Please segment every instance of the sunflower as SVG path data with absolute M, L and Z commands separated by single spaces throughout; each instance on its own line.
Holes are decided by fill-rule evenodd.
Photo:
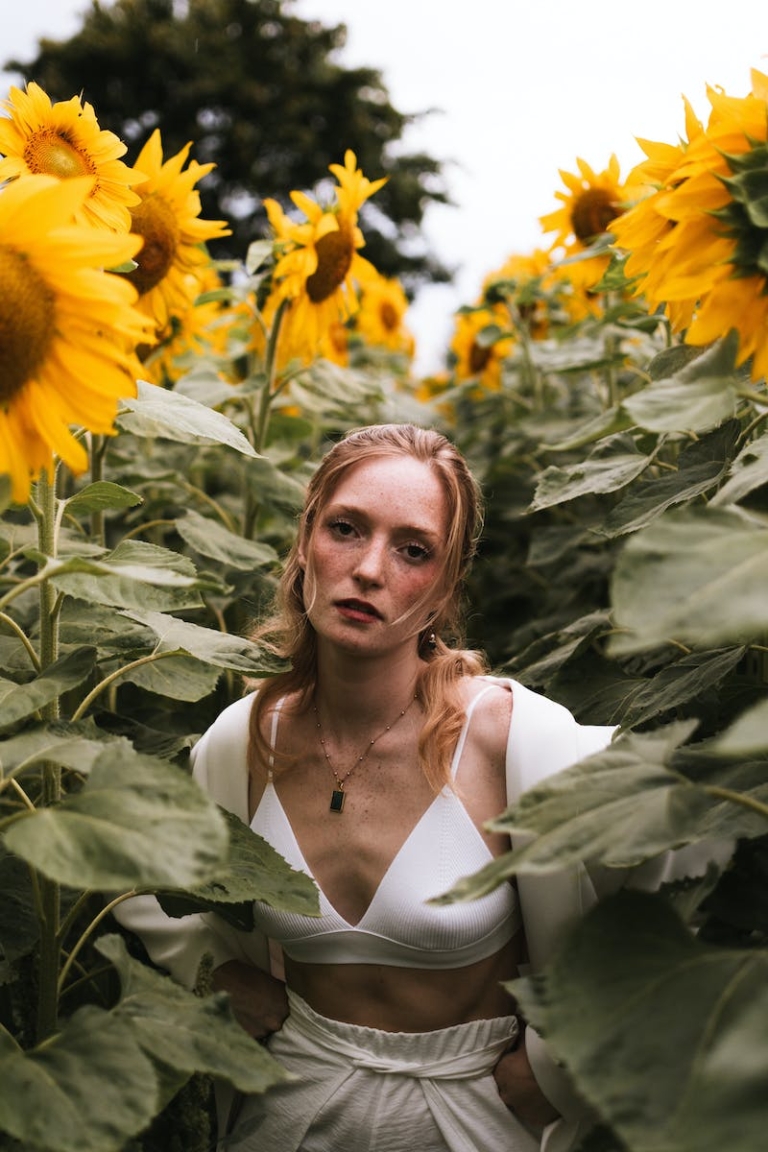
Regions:
M 364 242 L 357 220 L 357 213 L 362 204 L 384 184 L 385 180 L 369 181 L 357 167 L 355 154 L 347 149 L 344 165 L 329 166 L 340 184 L 335 190 L 335 202 L 325 209 L 305 193 L 292 191 L 291 200 L 306 218 L 298 223 L 289 218 L 276 201 L 266 198 L 264 205 L 273 231 L 278 257 L 273 274 L 274 302 L 290 301 L 281 339 L 300 359 L 310 360 L 319 349 L 324 335 L 335 322 L 348 320 L 358 307 L 357 290 L 359 285 L 374 278 L 376 269 L 358 253 Z
M 10 183 L 0 195 L 0 471 L 11 476 L 14 501 L 27 500 L 31 478 L 51 467 L 54 453 L 78 473 L 88 464 L 85 450 L 68 428 L 74 424 L 98 433 L 111 433 L 119 397 L 135 394 L 139 364 L 128 350 L 146 337 L 146 320 L 133 306 L 136 292 L 123 279 L 102 269 L 132 259 L 140 242 L 132 235 L 70 223 L 80 215 L 93 186 L 89 177 L 62 181 L 46 176 L 24 176 Z
M 686 138 L 676 147 L 640 141 L 648 158 L 631 175 L 638 182 L 655 183 L 655 189 L 611 225 L 618 245 L 628 253 L 626 274 L 642 278 L 637 288 L 654 308 L 663 307 L 675 331 L 684 331 L 687 343 L 705 345 L 735 329 L 739 335 L 739 364 L 752 357 L 752 376 L 756 380 L 768 374 L 768 225 L 764 208 L 768 191 L 768 77 L 753 70 L 751 92 L 743 98 L 733 98 L 714 88 L 706 89 L 712 112 L 705 127 L 686 104 Z
M 483 283 L 483 298 L 489 305 L 503 301 L 509 308 L 512 320 L 520 327 L 525 328 L 532 339 L 545 339 L 549 332 L 550 320 L 550 310 L 545 281 L 551 271 L 550 254 L 538 248 L 529 254 L 515 254 L 509 257 L 500 268 L 486 276 Z
M 481 306 L 457 313 L 454 333 L 450 346 L 456 379 L 460 381 L 476 380 L 489 390 L 499 390 L 501 383 L 501 369 L 503 361 L 509 354 L 513 345 L 512 336 L 499 334 L 508 330 L 508 318 L 504 306 L 498 304 L 489 306 Z
M 9 115 L 0 119 L 0 152 L 5 156 L 0 162 L 0 180 L 14 179 L 27 174 L 45 174 L 64 179 L 80 176 L 92 177 L 91 189 L 78 213 L 78 221 L 118 231 L 128 231 L 131 221 L 129 209 L 140 201 L 132 187 L 145 178 L 118 159 L 126 152 L 126 147 L 114 133 L 100 129 L 91 103 L 83 104 L 78 96 L 53 104 L 47 94 L 34 82 L 29 83 L 26 92 L 11 86 L 9 99 L 2 102 Z
M 598 173 L 583 159 L 577 158 L 578 173 L 571 173 L 561 169 L 559 174 L 568 191 L 555 191 L 555 198 L 561 201 L 561 208 L 540 217 L 539 221 L 545 233 L 556 233 L 550 247 L 551 252 L 559 251 L 560 256 L 573 257 L 584 252 L 596 241 L 607 232 L 613 221 L 625 209 L 628 195 L 626 186 L 621 183 L 619 165 L 616 155 L 611 155 L 607 169 Z M 571 264 L 569 274 L 573 283 L 578 282 L 580 290 L 588 291 L 602 279 L 611 257 L 600 255 L 585 258 Z
M 413 357 L 415 346 L 414 338 L 404 322 L 409 305 L 409 301 L 398 279 L 386 278 L 377 273 L 370 279 L 365 281 L 361 293 L 360 307 L 354 318 L 354 329 L 366 344 L 403 354 L 409 358 Z
M 139 306 L 153 321 L 159 333 L 165 329 L 174 315 L 184 315 L 198 294 L 202 271 L 209 265 L 209 257 L 204 247 L 206 241 L 231 234 L 226 222 L 199 220 L 201 204 L 195 185 L 216 166 L 212 163 L 201 165 L 194 161 L 182 172 L 191 147 L 189 142 L 175 155 L 164 162 L 160 132 L 156 128 L 136 159 L 135 168 L 148 178 L 139 187 L 140 201 L 131 212 L 131 231 L 141 237 L 143 244 L 137 257 L 137 267 L 127 275 L 139 293 Z
M 158 334 L 158 342 L 145 358 L 143 364 L 143 378 L 163 387 L 170 387 L 202 359 L 206 359 L 206 366 L 214 366 L 220 379 L 235 383 L 236 377 L 232 370 L 229 342 L 234 329 L 243 319 L 243 305 L 224 304 L 222 297 L 226 295 L 226 289 L 214 263 L 210 264 L 200 271 L 200 280 L 195 276 L 190 277 L 189 292 L 196 295 L 185 312 L 173 316 L 164 330 Z

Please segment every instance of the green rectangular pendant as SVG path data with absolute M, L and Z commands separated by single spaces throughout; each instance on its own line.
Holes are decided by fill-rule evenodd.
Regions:
M 343 810 L 345 795 L 344 791 L 340 789 L 333 789 L 329 809 L 332 812 L 341 813 Z

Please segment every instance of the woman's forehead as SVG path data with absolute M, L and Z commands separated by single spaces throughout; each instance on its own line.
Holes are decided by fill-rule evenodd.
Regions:
M 348 502 L 378 506 L 382 511 L 395 505 L 400 513 L 410 510 L 412 515 L 423 512 L 433 516 L 446 514 L 448 502 L 443 482 L 435 469 L 429 464 L 408 456 L 385 456 L 362 460 L 344 472 L 329 494 L 327 503 Z

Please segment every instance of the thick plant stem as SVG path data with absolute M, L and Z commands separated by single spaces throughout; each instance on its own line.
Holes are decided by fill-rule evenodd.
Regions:
M 37 1042 L 42 1042 L 56 1030 L 58 1010 L 58 973 L 60 954 L 58 939 L 60 919 L 60 889 L 59 884 L 41 875 L 38 877 L 41 913 L 39 956 L 37 1022 Z M 43 580 L 39 588 L 40 620 L 40 666 L 44 671 L 57 659 L 59 646 L 58 637 L 59 628 L 56 607 L 56 592 L 49 580 Z M 38 538 L 40 551 L 44 557 L 55 557 L 57 550 L 57 525 L 55 480 L 52 484 L 44 471 L 38 483 L 38 501 L 40 512 L 38 523 Z M 61 800 L 61 769 L 57 764 L 43 763 L 42 768 L 40 807 L 51 807 Z M 55 699 L 41 709 L 43 720 L 54 720 L 59 718 L 59 701 Z
M 90 477 L 92 484 L 101 481 L 103 477 L 104 438 L 95 434 L 91 434 L 89 457 L 90 461 Z M 91 534 L 97 542 L 104 544 L 104 517 L 102 509 L 96 509 L 91 514 Z
M 277 347 L 283 318 L 291 302 L 284 298 L 277 309 L 267 343 L 265 359 L 265 370 L 266 380 L 261 396 L 256 427 L 254 448 L 261 454 L 266 442 L 270 411 L 270 403 L 275 387 L 277 368 Z
M 276 391 L 277 361 L 277 350 L 280 331 L 283 319 L 291 302 L 285 298 L 278 306 L 268 338 L 265 356 L 265 378 L 259 402 L 258 409 L 252 422 L 253 448 L 262 455 L 266 442 L 272 399 Z M 259 509 L 258 501 L 252 495 L 250 486 L 246 486 L 245 510 L 243 517 L 243 535 L 245 539 L 251 539 L 254 531 Z

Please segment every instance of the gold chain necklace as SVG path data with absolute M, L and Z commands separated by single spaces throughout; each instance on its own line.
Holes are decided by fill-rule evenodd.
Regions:
M 415 693 L 411 700 L 392 722 L 367 743 L 366 747 L 343 776 L 339 775 L 331 760 L 323 735 L 316 703 L 312 702 L 319 742 L 325 759 L 336 781 L 337 787 L 332 790 L 329 811 L 336 813 L 342 813 L 345 799 L 344 784 L 349 777 L 365 760 L 374 744 L 400 721 L 409 710 L 413 702 L 419 699 Z

